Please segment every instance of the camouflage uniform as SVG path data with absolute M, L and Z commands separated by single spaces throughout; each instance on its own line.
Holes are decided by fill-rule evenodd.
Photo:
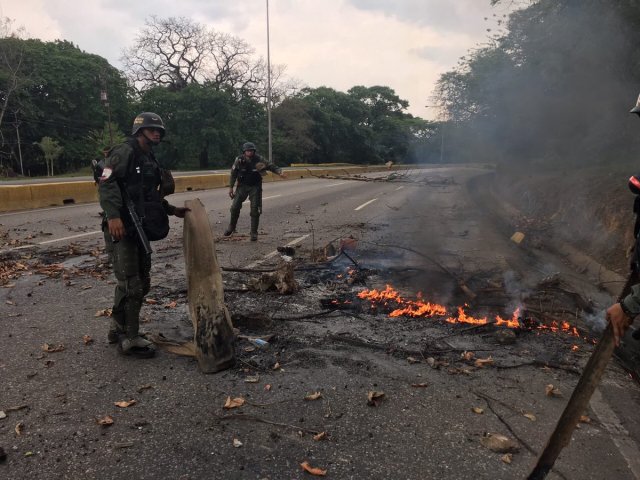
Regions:
M 159 192 L 161 173 L 160 168 L 152 152 L 145 153 L 139 146 L 135 137 L 113 148 L 105 162 L 105 168 L 99 184 L 99 193 L 100 203 L 107 219 L 122 218 L 127 234 L 119 242 L 110 242 L 113 250 L 113 269 L 117 280 L 109 341 L 115 343 L 120 335 L 125 334 L 128 339 L 139 337 L 139 314 L 144 297 L 149 292 L 151 259 L 145 252 L 136 234 L 123 197 L 124 188 L 135 204 L 138 215 L 144 218 L 145 202 L 158 202 L 169 216 L 175 214 L 176 208 L 162 198 Z
M 259 218 L 262 212 L 262 176 L 266 174 L 266 171 L 271 171 L 279 175 L 283 172 L 281 169 L 261 156 L 255 153 L 250 158 L 243 153 L 235 159 L 231 169 L 230 180 L 230 187 L 232 189 L 237 180 L 238 185 L 232 203 L 230 210 L 231 216 L 229 226 L 224 235 L 229 235 L 235 230 L 242 206 L 242 204 L 248 197 L 250 201 L 251 231 L 251 240 L 257 240 L 257 235 L 259 223 Z

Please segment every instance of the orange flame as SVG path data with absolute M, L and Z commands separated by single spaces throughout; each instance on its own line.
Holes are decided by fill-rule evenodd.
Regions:
M 457 314 L 449 315 L 445 306 L 424 301 L 422 293 L 418 292 L 415 300 L 409 300 L 402 297 L 399 292 L 389 285 L 383 290 L 363 290 L 356 295 L 361 299 L 372 301 L 372 307 L 381 306 L 391 309 L 390 317 L 406 316 L 411 317 L 445 317 L 446 322 L 454 324 L 459 323 L 475 325 L 483 325 L 491 323 L 495 325 L 510 328 L 526 328 L 520 318 L 520 308 L 516 309 L 510 318 L 506 319 L 496 315 L 493 322 L 487 317 L 473 317 L 465 312 L 466 305 L 457 308 Z M 549 325 L 541 324 L 530 328 L 541 331 L 560 332 L 573 336 L 583 338 L 577 329 L 565 321 L 559 323 L 554 321 Z

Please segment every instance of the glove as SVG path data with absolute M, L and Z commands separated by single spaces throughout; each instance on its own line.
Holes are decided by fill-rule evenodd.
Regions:
M 184 218 L 186 213 L 186 212 L 191 211 L 189 208 L 185 207 L 175 207 L 174 214 L 176 217 L 180 218 Z

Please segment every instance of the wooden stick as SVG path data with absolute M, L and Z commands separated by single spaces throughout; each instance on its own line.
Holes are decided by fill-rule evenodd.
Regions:
M 185 216 L 183 238 L 188 290 L 187 295 L 190 315 L 194 326 L 194 336 L 195 352 L 199 367 L 203 373 L 213 373 L 231 367 L 235 360 L 233 326 L 227 309 L 224 303 L 224 296 L 222 276 L 215 252 L 215 244 L 206 210 L 198 198 L 184 203 L 190 209 Z
M 543 480 L 552 468 L 562 449 L 570 443 L 572 434 L 581 417 L 588 406 L 591 397 L 598 385 L 615 348 L 614 336 L 612 327 L 609 323 L 584 369 L 583 373 L 570 398 L 555 428 L 531 473 L 527 476 L 527 480 Z M 629 292 L 633 284 L 638 281 L 636 274 L 631 274 L 628 279 L 617 301 L 621 301 Z

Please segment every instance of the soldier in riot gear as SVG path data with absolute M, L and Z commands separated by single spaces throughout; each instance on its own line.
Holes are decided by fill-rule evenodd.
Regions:
M 155 345 L 139 334 L 139 314 L 144 297 L 150 289 L 151 250 L 148 242 L 166 237 L 169 229 L 168 214 L 183 218 L 188 209 L 170 205 L 164 197 L 172 185 L 162 185 L 170 175 L 160 167 L 153 154 L 152 148 L 160 143 L 165 133 L 163 121 L 156 113 L 143 112 L 134 119 L 131 136 L 128 140 L 110 150 L 99 179 L 99 192 L 100 204 L 105 213 L 108 231 L 113 249 L 113 268 L 117 281 L 111 324 L 108 336 L 109 343 L 118 343 L 119 351 L 124 354 L 145 358 L 153 356 L 155 352 Z M 137 229 L 136 224 L 143 227 Z
M 248 197 L 250 201 L 250 208 L 251 224 L 250 237 L 251 241 L 257 241 L 258 235 L 259 218 L 262 211 L 262 178 L 269 170 L 285 179 L 286 176 L 280 168 L 256 153 L 256 146 L 250 142 L 245 142 L 242 147 L 242 154 L 236 158 L 231 168 L 229 196 L 232 200 L 230 222 L 224 233 L 225 236 L 229 236 L 235 231 L 242 204 Z M 237 180 L 237 187 L 234 193 L 234 185 Z

